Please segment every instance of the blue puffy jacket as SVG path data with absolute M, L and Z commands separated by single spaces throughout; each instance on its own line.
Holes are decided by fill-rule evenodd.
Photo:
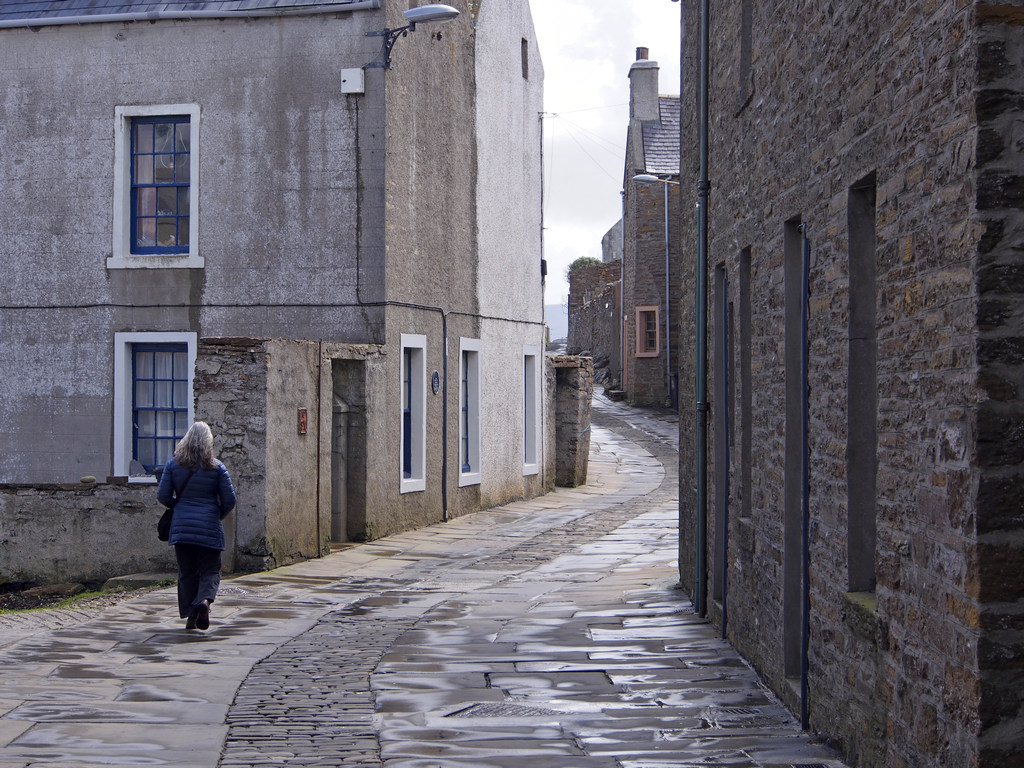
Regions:
M 175 506 L 170 531 L 169 544 L 191 544 L 222 551 L 225 547 L 224 533 L 221 521 L 236 505 L 236 497 L 229 474 L 220 460 L 214 469 L 197 468 L 185 486 L 191 468 L 178 466 L 173 458 L 166 464 L 157 489 L 157 500 L 165 506 L 171 506 L 175 488 L 181 493 Z

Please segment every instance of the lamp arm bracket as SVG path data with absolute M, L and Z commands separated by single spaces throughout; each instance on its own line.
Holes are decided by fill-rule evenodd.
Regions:
M 400 28 L 392 29 L 387 28 L 377 31 L 369 31 L 364 34 L 367 36 L 380 36 L 384 38 L 380 54 L 377 60 L 366 65 L 368 67 L 391 69 L 391 51 L 396 42 L 399 37 L 407 36 L 409 32 L 415 30 L 415 24 L 411 23 Z

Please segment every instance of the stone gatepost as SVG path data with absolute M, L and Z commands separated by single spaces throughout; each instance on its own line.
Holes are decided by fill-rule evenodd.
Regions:
M 555 484 L 564 487 L 575 487 L 586 484 L 590 442 L 591 410 L 593 390 L 594 367 L 592 358 L 573 355 L 549 355 L 548 360 L 555 372 L 555 431 L 556 461 Z

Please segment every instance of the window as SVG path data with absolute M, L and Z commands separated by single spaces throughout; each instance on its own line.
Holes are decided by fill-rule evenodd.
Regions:
M 425 357 L 426 337 L 422 335 L 401 334 L 402 353 L 401 361 L 402 417 L 401 485 L 400 492 L 404 493 L 425 490 L 426 378 L 426 364 Z
M 524 393 L 523 401 L 524 451 L 524 475 L 537 474 L 539 470 L 538 463 L 538 420 L 537 416 L 539 403 L 538 394 L 538 364 L 539 348 L 532 346 L 524 346 L 523 369 Z
M 848 589 L 854 592 L 874 592 L 876 585 L 875 567 L 877 534 L 878 404 L 878 346 L 876 316 L 876 177 L 874 173 L 848 189 L 848 252 L 849 262 L 847 451 L 847 517 Z
M 188 346 L 184 344 L 151 345 L 137 344 L 132 346 L 133 388 L 132 418 L 133 422 L 133 458 L 142 464 L 147 473 L 151 474 L 157 466 L 163 466 L 173 455 L 175 445 L 188 429 L 189 393 Z
M 171 253 L 179 254 L 188 252 L 190 211 L 189 201 L 190 183 L 190 122 L 188 116 L 133 118 L 130 143 L 131 157 L 131 251 L 140 254 Z
M 522 77 L 525 79 L 529 79 L 529 64 L 530 48 L 528 39 L 523 38 L 521 41 L 521 55 Z
M 141 107 L 118 107 L 115 111 L 115 176 L 112 256 L 107 261 L 108 268 L 134 268 L 203 267 L 197 248 L 198 222 L 198 177 L 199 111 L 197 104 Z
M 637 342 L 636 357 L 655 357 L 659 355 L 660 349 L 660 334 L 659 311 L 657 307 L 651 306 L 641 306 L 636 309 L 636 334 Z
M 481 483 L 480 401 L 480 342 L 476 339 L 461 338 L 460 345 L 460 466 L 459 487 Z
M 116 333 L 115 338 L 114 361 L 114 476 L 127 476 L 133 481 L 153 481 L 152 470 L 163 465 L 173 454 L 174 446 L 194 420 L 194 399 L 193 380 L 196 357 L 196 333 Z

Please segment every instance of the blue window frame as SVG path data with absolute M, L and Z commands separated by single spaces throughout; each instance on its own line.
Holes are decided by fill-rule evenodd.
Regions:
M 140 254 L 162 254 L 187 253 L 189 249 L 189 222 L 191 143 L 191 125 L 189 115 L 177 116 L 133 117 L 131 126 L 131 251 Z
M 138 460 L 150 474 L 157 467 L 162 466 L 171 458 L 176 444 L 188 429 L 188 395 L 189 389 L 188 348 L 186 344 L 133 344 L 132 349 L 132 384 L 133 458 Z
M 402 386 L 403 408 L 402 470 L 404 478 L 412 478 L 412 472 L 412 382 L 413 350 L 407 347 L 403 349 L 404 369 Z

